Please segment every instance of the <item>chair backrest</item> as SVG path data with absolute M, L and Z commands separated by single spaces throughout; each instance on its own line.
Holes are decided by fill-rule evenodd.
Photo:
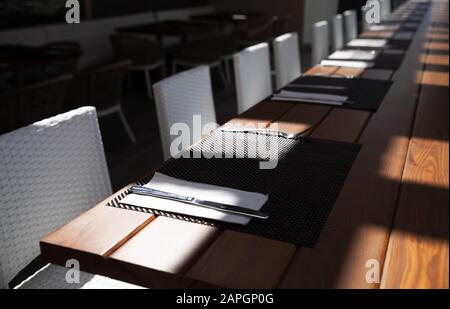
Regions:
M 370 26 L 370 25 L 367 20 L 366 15 L 369 9 L 369 7 L 365 5 L 361 7 L 361 17 L 362 15 L 361 23 L 362 31 L 368 31 Z
M 99 111 L 104 110 L 117 105 L 121 100 L 123 84 L 124 79 L 130 67 L 132 62 L 128 60 L 123 61 L 107 65 L 96 69 L 91 73 L 90 86 L 90 105 L 95 106 Z
M 51 53 L 57 53 L 63 60 L 47 65 L 46 70 L 43 75 L 47 76 L 47 78 L 50 78 L 62 75 L 74 74 L 77 70 L 79 61 L 83 54 L 84 53 L 81 44 L 75 41 L 56 41 L 49 43 L 45 44 L 42 48 L 44 52 Z
M 0 135 L 14 130 L 20 127 L 20 118 L 19 120 L 20 112 L 20 107 L 18 97 L 15 92 L 9 91 L 0 95 Z
M 274 58 L 276 81 L 276 88 L 280 89 L 289 83 L 297 78 L 301 75 L 301 69 L 298 34 L 294 32 L 282 35 L 276 38 L 273 42 Z
M 224 53 L 226 41 L 228 36 L 227 34 L 223 34 L 219 35 L 215 35 L 205 38 L 190 41 L 186 43 L 182 46 L 176 56 L 181 56 L 182 58 L 187 56 L 187 59 L 192 59 L 192 62 L 205 64 L 219 61 L 219 60 Z
M 44 120 L 0 136 L 0 194 L 2 198 L 0 210 L 0 264 L 4 287 L 16 276 L 19 271 L 39 255 L 39 242 L 41 238 L 106 198 L 111 194 L 111 186 L 95 109 L 91 106 L 82 108 Z
M 171 157 L 170 147 L 172 141 L 178 137 L 170 134 L 171 129 L 174 124 L 181 123 L 189 127 L 191 135 L 191 143 L 198 142 L 202 136 L 194 136 L 194 132 L 193 115 L 201 115 L 201 119 L 202 125 L 216 122 L 215 110 L 211 82 L 209 66 L 201 66 L 196 68 L 185 71 L 172 76 L 153 85 L 157 113 L 165 160 Z
M 329 55 L 329 49 L 330 45 L 329 38 L 329 26 L 327 21 L 321 21 L 314 24 L 313 23 L 312 40 L 312 64 L 315 65 L 319 64 L 321 61 Z
M 387 18 L 391 12 L 391 1 L 389 0 L 380 0 L 380 8 L 381 12 L 380 16 L 382 20 Z
M 238 112 L 241 113 L 247 110 L 259 102 L 271 95 L 273 90 L 272 86 L 269 49 L 269 45 L 266 43 L 262 43 L 247 48 L 233 56 L 234 68 L 236 80 L 236 86 L 238 106 Z
M 64 98 L 72 76 L 62 76 L 29 86 L 20 90 L 18 94 L 21 103 L 20 118 L 21 125 L 24 126 L 59 114 L 63 112 Z
M 348 42 L 352 40 L 357 38 L 358 34 L 358 29 L 357 14 L 355 10 L 348 10 L 343 13 L 344 17 L 345 41 Z
M 340 50 L 344 48 L 345 41 L 344 40 L 344 29 L 343 16 L 340 14 L 337 15 L 332 18 L 332 47 L 333 51 L 335 51 Z
M 57 78 L 45 81 L 16 90 L 12 89 L 1 95 L 0 96 L 0 134 L 8 132 L 41 120 L 47 118 L 54 116 L 63 112 L 64 108 L 64 99 L 68 85 L 72 76 L 62 76 Z
M 254 23 L 249 23 L 248 28 L 246 34 L 248 39 L 258 40 L 262 41 L 269 40 L 273 37 L 276 32 L 280 27 L 280 18 L 277 16 L 269 16 L 263 19 L 258 20 Z
M 158 61 L 162 60 L 164 56 L 164 52 L 162 46 L 158 43 L 146 37 L 136 35 L 126 34 L 113 34 L 110 38 L 117 59 L 122 60 L 132 60 L 134 66 L 143 66 L 150 65 Z

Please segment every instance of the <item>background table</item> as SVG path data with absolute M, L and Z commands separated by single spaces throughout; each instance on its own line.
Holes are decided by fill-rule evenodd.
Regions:
M 179 37 L 184 42 L 186 42 L 189 36 L 210 34 L 220 30 L 220 25 L 211 22 L 191 21 L 171 20 L 163 21 L 120 28 L 117 29 L 118 32 L 145 35 L 155 35 L 161 43 L 164 36 L 170 36 Z
M 315 248 L 311 249 L 231 231 L 222 231 L 212 227 L 105 206 L 110 198 L 43 239 L 41 243 L 42 255 L 47 261 L 64 265 L 66 260 L 75 258 L 80 261 L 82 269 L 149 287 L 173 287 L 286 288 L 448 288 L 448 219 L 448 86 L 448 23 L 444 28 L 441 23 L 448 18 L 448 3 L 436 2 L 424 19 L 413 40 L 402 65 L 393 76 L 394 85 L 376 113 L 325 106 L 266 101 L 260 103 L 230 122 L 253 122 L 278 123 L 280 131 L 331 140 L 360 143 L 363 147 L 351 171 Z M 315 67 L 306 73 L 337 76 L 358 76 L 375 73 L 350 68 L 328 67 Z M 366 273 L 374 261 L 380 264 L 380 282 L 366 282 Z M 398 14 L 409 12 L 415 7 L 415 2 L 409 2 L 398 10 Z

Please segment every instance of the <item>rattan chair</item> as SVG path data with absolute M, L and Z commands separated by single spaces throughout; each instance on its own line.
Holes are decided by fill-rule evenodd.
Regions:
M 175 54 L 172 64 L 172 73 L 175 74 L 180 66 L 190 68 L 205 65 L 209 66 L 211 69 L 216 68 L 219 72 L 222 81 L 225 87 L 228 86 L 230 79 L 230 75 L 222 65 L 223 57 L 230 53 L 230 47 L 226 47 L 228 43 L 232 43 L 228 35 L 220 35 L 187 43 L 181 48 L 179 52 Z
M 249 26 L 242 34 L 240 39 L 240 43 L 241 47 L 247 47 L 255 45 L 259 43 L 270 43 L 274 38 L 278 36 L 282 33 L 282 29 L 286 21 L 286 20 L 277 16 L 270 16 L 265 19 L 254 24 Z
M 176 153 L 171 153 L 171 142 L 177 137 L 171 134 L 171 129 L 174 124 L 181 124 L 186 125 L 190 128 L 190 132 L 194 132 L 193 116 L 201 116 L 202 126 L 208 124 L 216 124 L 215 108 L 214 103 L 210 75 L 210 70 L 208 66 L 201 66 L 177 74 L 159 82 L 154 85 L 155 95 L 155 103 L 157 112 L 161 138 L 165 160 L 170 158 Z M 191 143 L 196 143 L 202 136 L 192 136 Z M 179 151 L 186 149 L 177 149 Z
M 18 90 L 13 89 L 1 95 L 0 96 L 0 134 L 8 132 L 30 124 L 34 122 L 60 114 L 64 111 L 64 98 L 71 76 L 62 76 L 57 78 L 49 80 L 22 88 Z
M 239 51 L 239 38 L 241 34 L 239 31 L 236 31 L 224 36 L 224 50 L 223 48 L 221 59 L 223 63 L 225 69 L 225 73 L 230 84 L 233 82 L 232 73 L 231 73 L 233 69 L 233 57 L 235 53 Z
M 0 207 L 0 287 L 8 287 L 10 282 L 16 280 L 16 276 L 40 254 L 39 241 L 48 234 L 111 195 L 111 186 L 95 109 L 91 107 L 84 107 L 79 109 L 44 120 L 0 136 L 0 195 L 2 199 L 2 207 Z M 44 264 L 45 267 L 33 267 L 37 272 L 27 280 L 15 287 L 26 288 L 66 288 L 70 289 L 83 288 L 125 288 L 133 286 L 100 276 L 96 276 L 81 272 L 80 276 L 81 282 L 70 284 L 65 281 L 67 271 L 64 267 Z
M 238 112 L 241 113 L 247 110 L 272 94 L 273 87 L 272 86 L 269 50 L 269 45 L 266 43 L 262 43 L 255 46 L 249 47 L 234 55 L 234 68 L 236 79 L 236 86 L 238 106 Z
M 348 10 L 343 13 L 344 19 L 345 38 L 346 42 L 348 42 L 357 38 L 358 34 L 358 27 L 357 12 L 354 10 Z
M 340 14 L 334 16 L 331 22 L 332 26 L 332 49 L 333 51 L 337 51 L 343 49 L 345 45 L 344 36 L 344 29 L 343 16 Z
M 313 24 L 312 35 L 312 65 L 316 65 L 318 64 L 329 55 L 330 51 L 329 29 L 329 25 L 327 21 L 321 21 Z
M 20 118 L 19 120 L 20 108 L 19 101 L 15 92 L 10 92 L 8 93 L 0 94 L 0 135 L 14 130 L 20 127 Z
M 144 72 L 145 76 L 147 91 L 150 99 L 153 98 L 150 71 L 159 68 L 162 70 L 163 77 L 166 76 L 166 65 L 164 55 L 164 51 L 162 47 L 159 43 L 155 42 L 148 38 L 141 36 L 126 34 L 115 34 L 110 37 L 115 53 L 117 59 L 122 60 L 131 60 L 132 62 L 131 71 L 139 71 Z
M 53 61 L 45 62 L 42 65 L 38 64 L 22 68 L 18 73 L 20 76 L 20 82 L 24 85 L 35 83 L 39 81 L 55 78 L 64 75 L 72 75 L 77 71 L 79 60 L 83 53 L 81 46 L 79 43 L 72 41 L 57 41 L 46 44 L 40 47 L 38 52 L 45 56 L 53 57 Z
M 282 35 L 276 38 L 273 42 L 273 49 L 275 69 L 276 84 L 276 88 L 280 89 L 289 83 L 297 78 L 301 76 L 301 68 L 299 47 L 298 34 L 295 32 Z
M 94 106 L 97 108 L 97 113 L 99 118 L 114 114 L 118 114 L 125 130 L 131 141 L 135 143 L 136 139 L 126 118 L 123 112 L 121 99 L 122 97 L 123 81 L 131 66 L 131 61 L 127 60 L 110 64 L 88 71 L 82 72 L 76 76 L 68 91 L 66 96 L 65 109 L 67 110 L 87 105 Z

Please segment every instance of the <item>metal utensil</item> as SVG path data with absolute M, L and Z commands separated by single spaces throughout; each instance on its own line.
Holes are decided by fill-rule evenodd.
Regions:
M 129 188 L 130 192 L 135 194 L 154 197 L 158 198 L 171 200 L 188 204 L 201 207 L 219 211 L 229 213 L 267 220 L 269 216 L 262 212 L 249 209 L 237 206 L 224 204 L 215 202 L 198 199 L 193 197 L 189 197 L 171 193 L 153 189 L 141 186 L 133 186 Z

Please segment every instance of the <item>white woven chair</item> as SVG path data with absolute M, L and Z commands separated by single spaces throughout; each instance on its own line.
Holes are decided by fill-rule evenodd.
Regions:
M 194 143 L 200 140 L 202 136 L 194 136 L 193 119 L 193 115 L 201 115 L 202 125 L 207 124 L 216 123 L 216 118 L 209 67 L 207 66 L 202 66 L 185 71 L 172 76 L 159 82 L 154 85 L 155 102 L 157 113 L 164 156 L 165 159 L 169 159 L 171 155 L 170 147 L 173 140 L 178 137 L 170 134 L 171 128 L 175 123 L 183 123 L 189 127 L 191 135 L 191 142 Z
M 391 1 L 389 0 L 380 0 L 380 6 L 381 12 L 380 16 L 382 20 L 384 20 L 390 15 L 391 11 Z
M 369 7 L 365 5 L 361 7 L 361 12 L 362 20 L 361 18 L 362 25 L 361 23 L 362 29 L 362 31 L 368 31 L 370 27 L 370 25 L 367 20 L 366 17 L 366 15 L 368 11 Z
M 273 89 L 272 87 L 270 61 L 269 51 L 269 47 L 267 43 L 262 43 L 247 48 L 240 52 L 234 55 L 233 59 L 236 82 L 236 86 L 238 106 L 238 112 L 241 113 L 245 111 L 272 94 Z
M 39 244 L 40 239 L 104 199 L 111 194 L 111 186 L 103 149 L 95 108 L 91 107 L 83 107 L 72 111 L 44 120 L 0 136 L 0 194 L 2 198 L 0 210 L 0 264 L 3 287 L 7 287 L 9 282 L 40 253 Z M 102 281 L 102 287 L 106 287 L 110 279 L 83 273 L 82 276 L 85 280 L 79 284 L 69 284 L 65 282 L 65 267 L 48 265 L 24 283 L 23 287 L 79 288 L 83 286 L 94 287 L 94 283 L 89 280 L 95 278 Z
M 276 79 L 276 88 L 280 89 L 289 83 L 297 78 L 301 75 L 301 69 L 298 34 L 294 32 L 282 35 L 278 37 L 273 41 L 274 59 Z
M 355 10 L 348 10 L 343 13 L 344 19 L 345 38 L 346 42 L 348 42 L 352 40 L 357 38 L 358 34 L 358 27 L 357 14 Z
M 329 55 L 330 44 L 329 39 L 329 25 L 327 21 L 321 21 L 314 24 L 313 23 L 312 40 L 312 65 L 316 65 L 318 64 Z
M 344 31 L 343 16 L 340 14 L 337 15 L 332 18 L 332 50 L 335 51 L 343 49 L 345 44 L 344 39 Z

